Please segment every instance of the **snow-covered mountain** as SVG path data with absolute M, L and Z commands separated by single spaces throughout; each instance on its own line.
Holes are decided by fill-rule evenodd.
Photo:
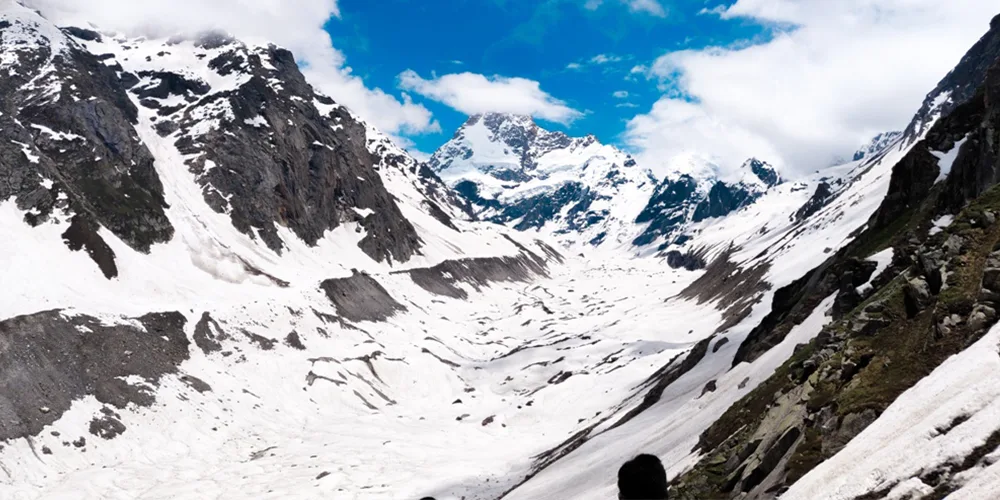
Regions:
M 737 172 L 724 179 L 719 177 L 719 167 L 697 155 L 686 154 L 670 159 L 667 170 L 671 173 L 660 182 L 629 155 L 614 147 L 600 144 L 593 136 L 575 138 L 539 127 L 531 117 L 497 113 L 472 116 L 429 160 L 429 166 L 470 203 L 479 217 L 520 230 L 553 235 L 566 246 L 608 247 L 624 252 L 651 247 L 658 251 L 687 239 L 684 232 L 689 225 L 706 219 L 722 217 L 751 204 L 770 188 L 781 184 L 782 178 L 771 165 L 755 158 L 748 159 Z
M 895 143 L 904 133 L 900 131 L 891 131 L 878 134 L 871 139 L 868 144 L 863 147 L 858 149 L 853 156 L 853 161 L 858 161 L 875 155 L 886 149 Z
M 634 221 L 657 183 L 650 172 L 638 166 L 633 158 L 615 147 L 601 144 L 592 136 L 573 138 L 561 132 L 552 132 L 539 127 L 531 117 L 499 113 L 473 115 L 429 160 L 429 167 L 471 203 L 480 218 L 522 230 L 554 235 L 566 245 L 620 246 L 628 244 L 634 231 Z
M 724 217 L 752 204 L 770 189 L 782 184 L 782 178 L 772 166 L 755 158 L 748 159 L 731 179 L 722 180 L 718 176 L 718 167 L 696 155 L 680 155 L 671 160 L 673 173 L 657 185 L 647 205 L 637 217 L 636 222 L 645 225 L 641 234 L 632 241 L 638 248 L 653 245 L 659 252 L 672 245 L 680 245 L 689 240 L 691 236 L 687 232 L 691 224 L 714 218 Z
M 801 178 L 783 179 L 763 161 L 751 160 L 730 178 L 696 156 L 676 158 L 673 175 L 658 184 L 621 152 L 592 140 L 543 131 L 526 119 L 504 115 L 475 116 L 428 165 L 422 165 L 349 110 L 313 90 L 283 48 L 245 43 L 220 33 L 162 38 L 130 38 L 89 25 L 63 26 L 15 2 L 0 4 L 0 294 L 0 498 L 297 498 L 485 500 L 615 498 L 617 467 L 641 451 L 659 455 L 671 480 L 671 499 L 993 498 L 1000 487 L 998 467 L 1000 255 L 1000 139 L 1000 19 L 931 95 L 902 136 L 854 161 Z M 597 245 L 616 252 L 562 252 L 546 241 L 551 234 L 571 245 Z M 542 205 L 563 189 L 588 194 Z M 477 214 L 502 223 L 469 220 L 469 198 Z M 634 239 L 651 231 L 650 239 L 635 251 Z

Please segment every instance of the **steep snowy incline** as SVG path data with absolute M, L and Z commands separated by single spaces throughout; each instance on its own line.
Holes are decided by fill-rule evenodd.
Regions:
M 691 240 L 671 247 L 689 262 L 694 258 L 705 267 L 696 280 L 672 301 L 686 299 L 721 310 L 723 317 L 703 345 L 687 352 L 662 367 L 650 379 L 647 386 L 622 403 L 607 421 L 578 437 L 562 459 L 552 462 L 540 460 L 522 473 L 528 480 L 507 494 L 504 499 L 526 499 L 563 497 L 586 500 L 607 498 L 615 496 L 614 471 L 639 450 L 659 455 L 671 478 L 689 470 L 700 458 L 700 435 L 724 413 L 768 378 L 791 356 L 797 344 L 808 343 L 831 321 L 828 312 L 837 293 L 832 292 L 802 312 L 799 324 L 777 336 L 761 339 L 758 332 L 772 313 L 778 292 L 782 292 L 851 242 L 878 207 L 887 190 L 893 166 L 906 151 L 900 143 L 895 152 L 873 162 L 855 162 L 827 171 L 826 176 L 785 183 L 767 191 L 755 203 L 725 217 L 704 220 L 689 227 Z M 805 214 L 820 186 L 834 187 Z M 867 277 L 863 271 L 844 270 L 845 279 Z
M 655 181 L 650 172 L 638 166 L 630 156 L 614 147 L 600 144 L 595 137 L 571 138 L 560 132 L 550 132 L 538 126 L 530 117 L 498 113 L 472 116 L 430 159 L 429 166 L 471 203 L 480 218 L 509 226 L 522 231 L 535 231 L 543 235 L 553 235 L 568 247 L 585 245 L 614 248 L 628 246 L 635 233 L 634 221 L 653 191 Z
M 563 259 L 550 246 L 490 224 L 465 222 L 451 195 L 436 177 L 330 99 L 314 93 L 302 79 L 290 54 L 272 46 L 251 46 L 217 34 L 190 38 L 130 39 L 79 28 L 61 30 L 31 10 L 7 1 L 0 6 L 0 92 L 0 175 L 0 224 L 6 236 L 0 244 L 4 298 L 0 303 L 0 385 L 1 497 L 106 497 L 147 495 L 165 481 L 175 481 L 182 494 L 197 495 L 188 477 L 229 467 L 244 476 L 263 430 L 275 425 L 292 430 L 281 442 L 314 441 L 308 431 L 326 423 L 312 415 L 338 416 L 346 429 L 379 408 L 428 399 L 414 396 L 459 383 L 458 366 L 436 355 L 479 361 L 521 346 L 513 336 L 488 341 L 457 335 L 432 338 L 451 327 L 446 315 L 458 309 L 471 318 L 474 308 L 463 300 L 496 282 L 511 287 L 540 278 Z M 352 476 L 352 491 L 363 491 L 364 476 Z M 423 393 L 411 387 L 418 377 L 428 377 Z M 123 459 L 142 470 L 129 476 Z M 322 485 L 336 492 L 343 482 Z M 313 496 L 313 483 L 300 496 Z
M 997 153 L 995 134 L 998 54 L 983 47 L 995 47 L 1000 35 L 1000 16 L 987 34 L 928 98 L 931 102 L 944 86 L 963 90 L 933 117 L 922 111 L 914 119 L 916 136 L 902 137 L 881 151 L 803 181 L 777 186 L 741 212 L 692 225 L 693 237 L 676 251 L 685 262 L 707 262 L 706 271 L 682 294 L 706 302 L 719 301 L 725 319 L 715 334 L 728 342 L 691 351 L 660 370 L 645 397 L 623 403 L 624 416 L 573 438 L 554 451 L 557 461 L 540 457 L 525 474 L 526 480 L 503 498 L 516 499 L 567 497 L 596 500 L 615 496 L 614 471 L 638 451 L 658 454 L 672 478 L 671 498 L 775 498 L 787 489 L 792 498 L 906 498 L 908 493 L 937 498 L 951 492 L 969 497 L 998 488 L 991 467 L 997 444 L 991 398 L 972 389 L 932 408 L 904 394 L 897 408 L 886 408 L 903 392 L 940 363 L 981 337 L 996 320 L 997 230 Z M 891 452 L 872 454 L 868 436 L 898 451 L 907 445 L 901 420 L 919 425 L 915 432 L 935 426 L 934 434 L 916 440 L 929 455 L 892 459 Z M 964 374 L 944 375 L 937 373 L 914 390 L 926 396 L 943 387 L 957 388 Z M 969 373 L 983 370 L 997 350 L 980 345 L 959 357 L 970 362 Z M 833 455 L 830 466 L 813 469 Z M 873 433 L 858 435 L 871 424 Z

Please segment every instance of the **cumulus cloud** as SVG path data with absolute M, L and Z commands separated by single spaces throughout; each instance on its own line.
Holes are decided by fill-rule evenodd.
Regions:
M 498 76 L 489 77 L 469 72 L 443 75 L 428 79 L 424 79 L 414 71 L 408 70 L 399 75 L 400 88 L 442 103 L 465 114 L 473 114 L 489 112 L 503 112 L 529 115 L 552 122 L 567 124 L 580 117 L 582 113 L 570 107 L 564 102 L 541 90 L 539 82 L 527 79 Z
M 718 47 L 669 53 L 657 59 L 647 72 L 669 90 L 649 111 L 630 120 L 624 139 L 638 151 L 640 159 L 654 168 L 678 153 L 695 151 L 710 156 L 724 168 L 738 166 L 750 155 L 765 158 L 794 173 L 811 171 L 826 166 L 837 157 L 848 156 L 858 146 L 876 133 L 905 127 L 925 95 L 956 64 L 967 49 L 985 32 L 997 6 L 993 0 L 836 0 L 740 0 L 726 9 L 713 9 L 726 19 L 749 19 L 778 31 L 770 42 L 744 47 Z
M 163 35 L 221 29 L 247 41 L 272 42 L 287 48 L 295 53 L 309 81 L 319 89 L 389 134 L 430 132 L 440 129 L 429 110 L 405 97 L 400 99 L 379 89 L 368 88 L 361 78 L 353 74 L 343 53 L 334 48 L 330 36 L 323 28 L 327 21 L 340 15 L 337 0 L 25 0 L 26 4 L 56 21 L 63 24 L 89 22 L 100 28 L 138 35 Z
M 630 94 L 628 91 L 624 90 L 621 90 L 613 92 L 612 96 L 618 99 L 623 99 L 628 98 Z

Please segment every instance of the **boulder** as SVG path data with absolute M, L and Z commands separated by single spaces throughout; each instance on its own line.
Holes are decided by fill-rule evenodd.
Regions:
M 955 256 L 960 255 L 965 243 L 965 239 L 957 235 L 951 235 L 945 242 L 943 246 L 944 251 L 950 258 Z
M 931 297 L 930 287 L 925 279 L 919 277 L 908 280 L 904 290 L 904 301 L 908 317 L 914 317 L 929 304 Z
M 996 310 L 988 306 L 980 304 L 975 306 L 969 318 L 968 323 L 969 328 L 974 331 L 982 330 L 990 324 L 994 323 L 996 319 Z
M 968 325 L 970 329 L 974 331 L 978 331 L 984 328 L 988 321 L 987 316 L 981 311 L 974 311 L 970 316 L 968 321 Z
M 983 288 L 1000 292 L 1000 268 L 986 268 L 983 274 Z

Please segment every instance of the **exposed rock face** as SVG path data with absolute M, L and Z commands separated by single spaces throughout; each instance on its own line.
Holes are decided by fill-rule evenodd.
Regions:
M 967 99 L 953 104 L 894 169 L 889 193 L 863 233 L 822 266 L 776 294 L 773 311 L 741 345 L 737 360 L 748 360 L 779 338 L 834 292 L 833 320 L 810 344 L 799 346 L 792 358 L 771 377 L 729 410 L 700 437 L 698 448 L 706 457 L 692 470 L 679 477 L 671 493 L 677 498 L 773 498 L 824 460 L 835 454 L 869 425 L 901 394 L 949 357 L 977 340 L 997 321 L 998 287 L 992 270 L 1000 266 L 1000 229 L 995 220 L 1000 207 L 994 131 L 1000 123 L 996 99 L 991 99 L 995 70 L 980 69 L 1000 64 L 1000 53 L 990 49 L 1000 34 L 995 27 L 942 83 Z M 895 257 L 887 270 L 862 291 L 857 285 L 870 281 L 873 267 L 862 260 L 878 249 L 893 247 Z M 940 153 L 947 152 L 964 139 L 946 184 L 940 183 Z M 958 213 L 951 227 L 929 234 L 930 223 L 942 213 Z M 933 482 L 936 497 L 943 497 L 953 487 L 953 476 L 945 472 Z M 924 115 L 918 115 L 908 132 L 924 126 Z
M 819 184 L 815 192 L 810 198 L 794 215 L 795 221 L 800 222 L 810 217 L 818 212 L 832 200 L 834 196 L 834 192 L 829 183 L 824 181 Z
M 997 17 L 991 21 L 991 29 L 970 49 L 959 63 L 927 96 L 911 123 L 904 132 L 904 140 L 915 142 L 922 132 L 927 131 L 937 119 L 951 114 L 953 110 L 973 97 L 985 77 L 986 72 L 1000 55 L 1000 35 L 997 28 Z
M 145 330 L 129 325 L 108 326 L 98 319 L 85 316 L 68 316 L 60 311 L 49 311 L 0 321 L 0 441 L 34 435 L 61 416 L 73 401 L 86 395 L 93 395 L 100 402 L 122 409 L 131 403 L 146 407 L 155 400 L 154 393 L 147 387 L 128 383 L 124 379 L 132 374 L 140 376 L 153 385 L 165 374 L 175 373 L 179 364 L 189 358 L 189 341 L 183 330 L 186 320 L 177 312 L 150 314 L 135 319 Z M 96 424 L 103 436 L 109 437 L 111 432 L 120 432 L 119 424 L 109 423 Z
M 659 237 L 669 235 L 682 224 L 688 221 L 691 216 L 692 206 L 692 200 L 698 188 L 697 182 L 691 176 L 685 175 L 675 180 L 666 180 L 658 185 L 649 202 L 635 221 L 640 224 L 649 224 L 649 228 L 633 242 L 636 246 L 644 246 L 652 243 Z
M 358 246 L 377 261 L 405 261 L 420 251 L 421 240 L 393 197 L 403 195 L 454 231 L 453 217 L 461 216 L 461 200 L 435 175 L 330 99 L 315 92 L 304 80 L 291 53 L 281 48 L 249 46 L 217 33 L 191 39 L 129 40 L 78 28 L 59 29 L 23 8 L 0 28 L 0 52 L 5 53 L 3 72 L 11 75 L 0 83 L 0 176 L 8 180 L 0 186 L 0 202 L 13 197 L 30 225 L 75 219 L 66 239 L 71 248 L 88 251 L 108 278 L 117 276 L 115 257 L 98 233 L 103 226 L 141 253 L 172 238 L 174 229 L 167 217 L 163 186 L 150 152 L 139 138 L 139 109 L 145 108 L 157 131 L 177 147 L 211 210 L 229 215 L 234 227 L 280 254 L 286 246 L 278 227 L 311 245 L 343 223 L 357 223 L 365 234 Z M 407 193 L 389 193 L 384 182 L 406 183 Z
M 496 282 L 527 282 L 535 277 L 547 275 L 545 259 L 533 254 L 527 253 L 514 257 L 468 259 L 457 261 L 447 261 L 433 267 L 406 271 L 417 285 L 431 293 L 459 299 L 468 299 L 468 293 L 458 286 L 462 282 L 478 291 L 483 287 Z
M 357 272 L 351 277 L 325 280 L 320 284 L 333 304 L 337 306 L 338 313 L 346 319 L 353 322 L 370 321 L 383 321 L 401 311 L 405 311 L 406 307 L 399 303 L 386 291 L 384 287 L 368 274 Z
M 97 233 L 99 226 L 105 227 L 135 249 L 145 252 L 155 243 L 169 241 L 174 230 L 166 216 L 162 185 L 153 164 L 153 157 L 134 131 L 137 112 L 113 66 L 109 66 L 58 30 L 51 29 L 40 17 L 27 15 L 12 18 L 0 26 L 0 52 L 9 55 L 0 68 L 6 76 L 0 80 L 0 176 L 0 202 L 14 197 L 19 208 L 28 212 L 24 220 L 33 226 L 74 215 L 74 234 L 66 240 L 78 250 L 86 240 L 87 250 L 109 278 L 116 276 L 113 253 L 103 250 L 106 245 Z
M 689 174 L 669 177 L 657 186 L 646 206 L 636 219 L 637 224 L 649 224 L 640 236 L 634 239 L 633 245 L 644 246 L 660 241 L 658 249 L 662 250 L 673 244 L 683 244 L 688 238 L 682 232 L 687 224 L 725 216 L 753 203 L 770 188 L 780 184 L 784 181 L 772 166 L 755 158 L 746 161 L 741 168 L 742 175 L 737 181 L 722 181 L 713 177 L 697 178 Z
M 165 72 L 139 73 L 148 82 L 132 89 L 144 105 L 158 110 L 160 131 L 173 137 L 180 152 L 193 158 L 187 162 L 201 187 L 206 201 L 214 211 L 229 214 L 235 227 L 252 237 L 258 237 L 279 254 L 285 246 L 278 234 L 278 226 L 286 227 L 308 244 L 313 245 L 328 231 L 345 222 L 357 222 L 367 233 L 359 246 L 375 260 L 406 261 L 418 251 L 420 243 L 415 231 L 386 189 L 375 167 L 383 160 L 369 149 L 367 128 L 342 107 L 313 90 L 299 70 L 291 53 L 278 47 L 253 48 L 228 39 L 207 46 L 199 41 L 178 43 L 172 50 L 192 50 L 206 57 L 209 70 L 235 81 L 227 88 L 212 89 L 207 83 Z M 168 106 L 179 99 L 182 105 Z

